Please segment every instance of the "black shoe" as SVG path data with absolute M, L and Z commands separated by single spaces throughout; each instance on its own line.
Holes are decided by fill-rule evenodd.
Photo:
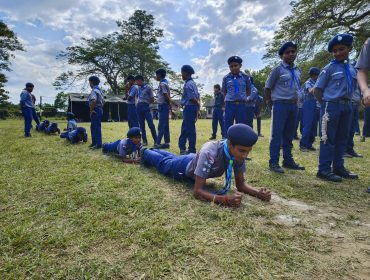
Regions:
M 249 161 L 251 161 L 253 159 L 248 157 L 244 160 Z
M 216 138 L 216 136 L 212 136 L 208 139 L 211 140 L 215 140 Z
M 343 157 L 347 158 L 351 158 L 354 157 L 350 154 L 346 152 L 346 153 L 343 154 Z
M 361 135 L 360 142 L 365 142 L 365 138 L 366 137 L 362 136 Z
M 297 170 L 305 170 L 305 167 L 301 166 L 293 161 L 292 161 L 288 163 L 283 162 L 283 167 L 288 169 Z
M 355 132 L 355 135 L 360 135 L 360 132 Z
M 165 143 L 160 145 L 161 147 L 161 149 L 169 149 L 170 148 L 170 144 L 169 143 Z
M 310 149 L 306 147 L 300 146 L 300 151 L 305 152 L 310 152 L 311 150 Z
M 357 179 L 359 178 L 358 175 L 349 171 L 344 168 L 340 170 L 334 170 L 333 173 L 343 178 L 350 179 Z
M 363 155 L 359 154 L 358 154 L 354 151 L 352 152 L 346 153 L 348 154 L 352 157 L 357 158 L 363 158 Z
M 316 147 L 315 149 L 312 145 L 311 147 L 307 148 L 311 151 L 316 151 Z
M 260 134 L 258 134 L 258 137 L 264 137 L 264 135 Z
M 295 137 L 292 139 L 296 140 L 300 140 L 301 139 L 297 136 L 293 136 Z
M 283 169 L 283 168 L 280 167 L 279 164 L 269 164 L 269 169 L 274 172 L 283 174 L 284 173 L 285 173 Z
M 161 145 L 162 144 L 154 144 L 153 147 L 153 149 L 160 149 Z
M 87 147 L 90 148 L 91 148 L 95 146 L 95 144 L 91 144 Z
M 100 145 L 96 145 L 92 147 L 89 149 L 93 149 L 93 150 L 97 149 L 101 149 L 103 147 Z
M 185 150 L 180 150 L 180 155 L 185 155 L 189 153 Z
M 339 176 L 338 176 L 331 172 L 325 173 L 319 172 L 318 171 L 316 176 L 321 179 L 328 181 L 335 182 L 341 182 L 342 180 L 343 179 Z

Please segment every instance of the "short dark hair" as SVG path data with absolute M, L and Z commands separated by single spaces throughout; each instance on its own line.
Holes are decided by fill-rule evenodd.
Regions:
M 214 87 L 215 88 L 219 89 L 220 91 L 221 88 L 219 84 L 215 84 Z
M 135 80 L 140 80 L 144 81 L 144 77 L 141 75 L 137 75 L 136 77 L 135 75 Z

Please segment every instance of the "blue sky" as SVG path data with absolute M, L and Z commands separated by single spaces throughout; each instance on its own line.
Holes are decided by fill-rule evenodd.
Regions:
M 261 69 L 264 65 L 261 59 L 265 51 L 265 44 L 271 39 L 279 21 L 290 12 L 289 0 L 264 1 L 218 0 L 185 0 L 181 1 L 169 0 L 140 0 L 136 1 L 118 0 L 97 0 L 93 1 L 81 0 L 30 0 L 26 1 L 14 0 L 10 1 L 0 0 L 0 18 L 14 30 L 27 51 L 15 53 L 16 58 L 12 60 L 12 71 L 6 74 L 9 81 L 6 85 L 6 89 L 10 92 L 11 101 L 15 103 L 19 102 L 19 94 L 26 82 L 30 81 L 35 84 L 34 92 L 37 98 L 42 95 L 44 102 L 52 103 L 57 92 L 52 85 L 56 77 L 62 72 L 72 68 L 56 60 L 56 55 L 68 46 L 79 43 L 82 37 L 102 36 L 117 30 L 116 20 L 126 19 L 137 9 L 144 9 L 155 17 L 156 25 L 164 30 L 165 35 L 160 45 L 160 53 L 174 71 L 178 71 L 184 63 L 193 65 L 199 82 L 205 84 L 203 93 L 211 93 L 213 84 L 220 83 L 222 78 L 229 71 L 225 60 L 232 55 L 239 55 L 244 59 L 243 67 L 256 70 Z M 81 88 L 77 87 L 71 90 L 81 92 Z

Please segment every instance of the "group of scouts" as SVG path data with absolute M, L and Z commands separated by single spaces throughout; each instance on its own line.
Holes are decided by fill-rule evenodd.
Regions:
M 195 69 L 186 64 L 180 69 L 184 83 L 181 101 L 184 115 L 179 140 L 180 155 L 175 155 L 164 150 L 170 146 L 169 120 L 170 104 L 170 90 L 164 69 L 157 69 L 155 79 L 159 82 L 157 101 L 159 105 L 159 113 L 158 136 L 150 113 L 149 104 L 154 102 L 153 90 L 144 80 L 142 76 L 128 76 L 128 118 L 129 130 L 126 138 L 110 143 L 102 143 L 101 122 L 103 112 L 104 98 L 99 86 L 99 78 L 95 76 L 88 78 L 92 90 L 87 101 L 90 109 L 91 125 L 92 149 L 101 149 L 105 153 L 116 153 L 125 163 L 139 163 L 156 168 L 160 173 L 178 180 L 190 181 L 194 183 L 194 197 L 235 208 L 240 205 L 243 192 L 265 201 L 271 200 L 271 192 L 263 188 L 259 190 L 247 184 L 244 179 L 245 161 L 261 133 L 253 132 L 253 116 L 259 114 L 257 107 L 262 103 L 250 77 L 241 71 L 242 59 L 236 55 L 228 59 L 230 73 L 223 78 L 222 87 L 215 85 L 214 115 L 212 140 L 216 138 L 218 122 L 221 127 L 222 140 L 207 142 L 196 154 L 196 130 L 195 126 L 200 106 L 200 97 L 195 83 L 192 78 Z M 328 181 L 339 182 L 342 178 L 357 179 L 357 175 L 347 170 L 344 166 L 343 154 L 351 152 L 348 147 L 351 122 L 353 118 L 353 97 L 358 85 L 364 96 L 364 104 L 370 104 L 370 92 L 367 86 L 367 74 L 370 62 L 369 47 L 366 42 L 356 66 L 360 70 L 358 83 L 356 69 L 349 61 L 349 54 L 352 48 L 353 38 L 350 34 L 339 34 L 328 43 L 328 50 L 335 58 L 321 70 L 314 67 L 310 69 L 310 78 L 303 86 L 304 97 L 303 108 L 303 127 L 300 147 L 302 151 L 316 150 L 312 146 L 315 136 L 315 128 L 317 121 L 317 102 L 321 104 L 320 113 L 321 136 L 319 162 L 317 177 Z M 283 152 L 283 168 L 297 170 L 305 169 L 295 162 L 292 154 L 293 140 L 296 130 L 301 72 L 294 64 L 297 54 L 297 45 L 293 42 L 285 42 L 277 52 L 283 61 L 271 71 L 264 88 L 266 101 L 272 112 L 269 168 L 273 172 L 284 173 L 284 169 L 279 165 L 280 148 Z M 225 173 L 226 180 L 222 189 L 213 191 L 204 189 L 207 179 L 221 176 Z M 145 119 L 148 124 L 155 144 L 153 148 L 143 148 L 148 144 L 145 129 Z M 234 171 L 237 192 L 228 194 L 232 184 L 232 175 Z M 29 116 L 24 113 L 26 136 L 30 136 L 28 128 Z M 225 108 L 225 116 L 223 119 L 223 104 Z M 69 133 L 79 129 L 75 126 Z M 80 141 L 87 141 L 87 136 Z

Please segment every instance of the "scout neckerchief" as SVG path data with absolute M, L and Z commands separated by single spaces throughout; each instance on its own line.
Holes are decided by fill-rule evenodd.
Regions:
M 335 59 L 334 59 L 330 62 L 333 64 L 338 64 L 343 63 L 345 71 L 346 76 L 347 88 L 347 93 L 351 93 L 353 89 L 353 86 L 352 75 L 350 71 L 350 66 L 348 60 L 344 60 L 343 62 L 340 62 Z
M 224 195 L 226 194 L 230 191 L 232 184 L 232 171 L 235 158 L 231 156 L 228 150 L 227 140 L 226 140 L 224 141 L 223 142 L 223 149 L 228 160 L 228 165 L 225 176 L 225 183 L 222 189 L 218 191 L 217 191 L 214 193 L 220 195 Z
M 290 89 L 294 88 L 293 87 L 294 82 L 296 82 L 296 83 L 299 91 L 300 89 L 300 85 L 297 77 L 295 73 L 295 70 L 294 66 L 288 66 L 289 71 L 290 70 L 292 77 L 290 85 Z

